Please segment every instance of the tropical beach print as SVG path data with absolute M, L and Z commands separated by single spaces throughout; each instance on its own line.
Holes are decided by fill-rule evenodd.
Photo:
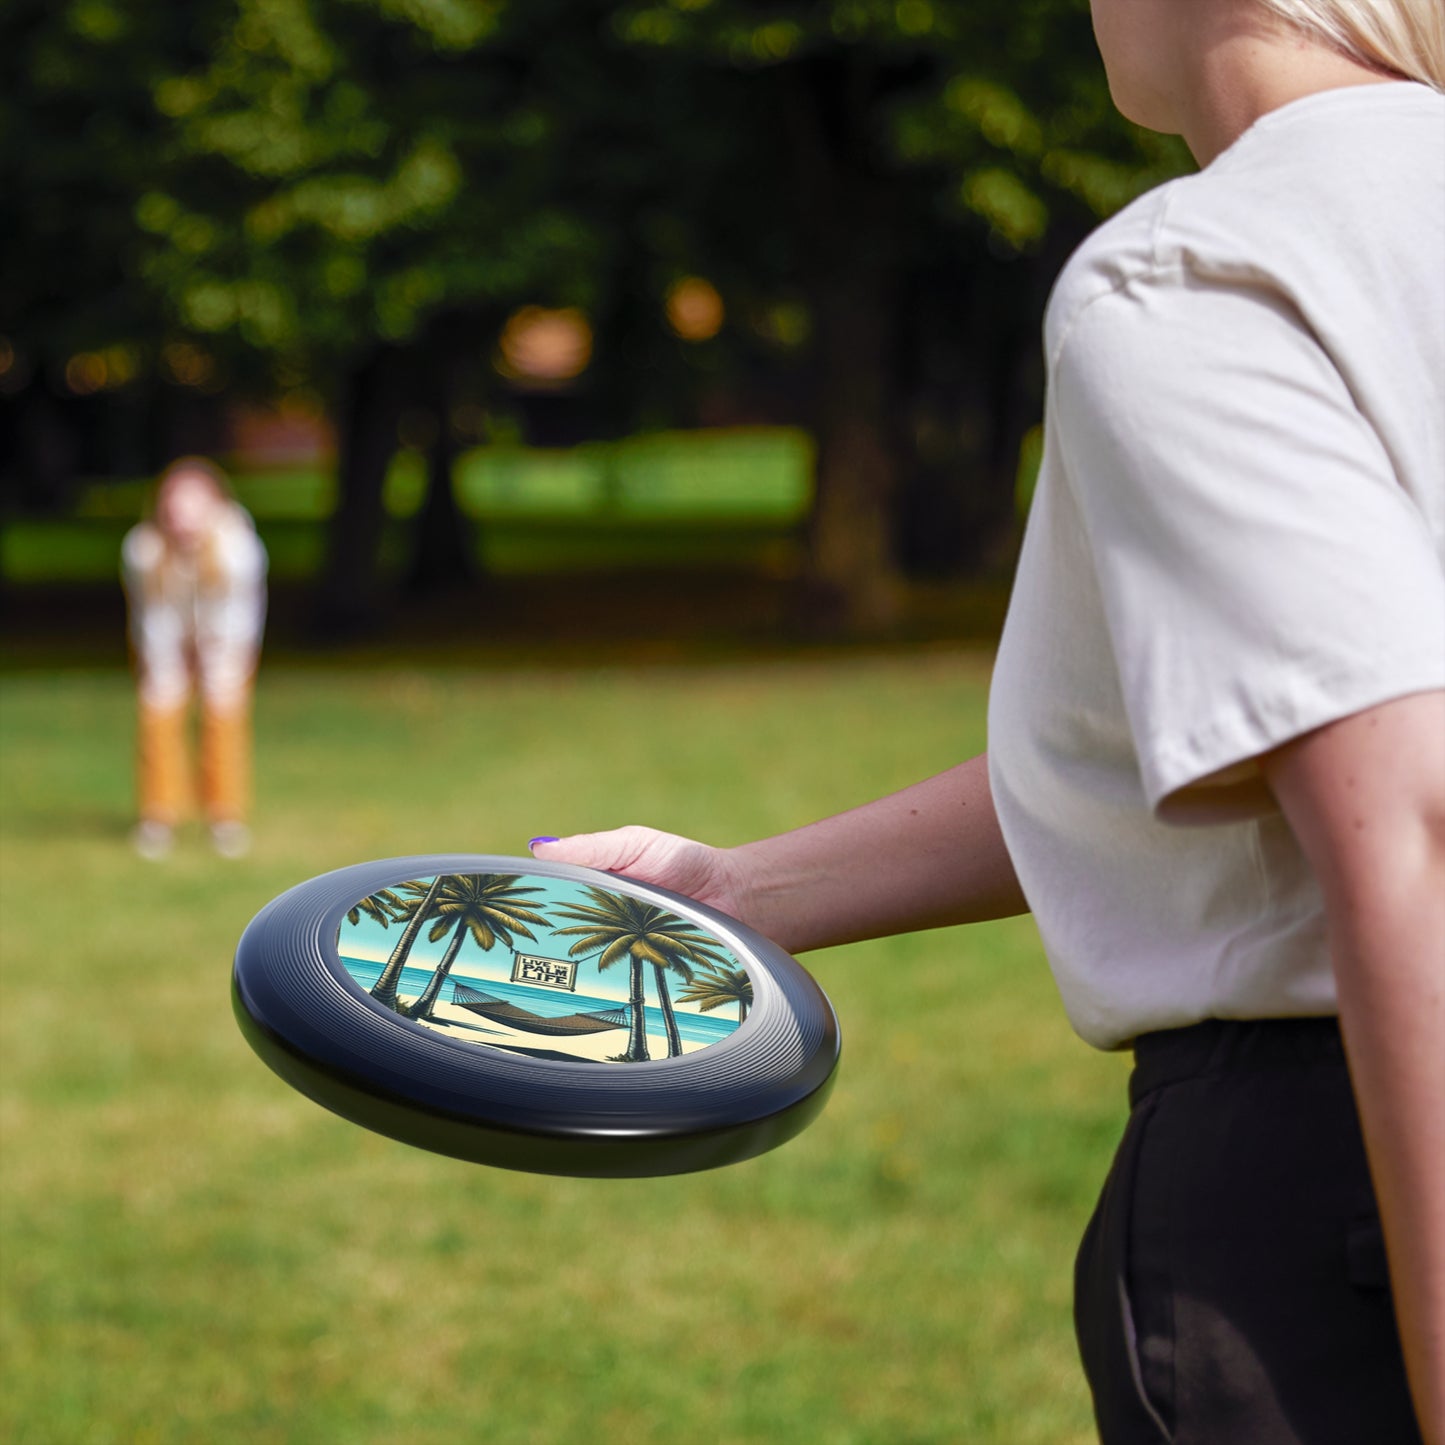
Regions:
M 738 958 L 712 933 L 659 904 L 601 887 L 533 875 L 491 873 L 430 876 L 391 884 L 356 902 L 340 926 L 337 952 L 350 979 L 379 1005 L 456 1040 L 550 1060 L 635 1063 L 696 1052 L 729 1036 L 747 1016 L 753 1000 L 752 980 Z

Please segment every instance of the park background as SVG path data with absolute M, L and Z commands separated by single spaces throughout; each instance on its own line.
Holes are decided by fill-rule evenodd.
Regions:
M 4 628 L 0 818 L 0 1437 L 43 1445 L 137 1442 L 768 1441 L 832 1445 L 1069 1445 L 1092 1437 L 1069 1325 L 1070 1259 L 1123 1118 L 1123 1066 L 1071 1038 L 1028 919 L 857 946 L 809 958 L 842 1015 L 845 1063 L 827 1113 L 776 1154 L 707 1176 L 601 1184 L 503 1174 L 424 1155 L 343 1124 L 287 1090 L 250 1056 L 229 1017 L 228 966 L 237 935 L 264 901 L 307 876 L 367 858 L 429 851 L 523 852 L 526 838 L 638 820 L 726 843 L 789 827 L 941 769 L 983 747 L 987 675 L 1039 452 L 1041 311 L 1062 260 L 1095 223 L 1188 163 L 1177 146 L 1113 115 L 1083 0 L 205 0 L 183 7 L 13 0 L 0 18 L 0 599 Z M 117 551 L 159 467 L 185 451 L 219 458 L 270 549 L 272 617 L 258 690 L 255 851 L 242 863 L 218 861 L 192 836 L 159 867 L 129 852 L 131 711 Z

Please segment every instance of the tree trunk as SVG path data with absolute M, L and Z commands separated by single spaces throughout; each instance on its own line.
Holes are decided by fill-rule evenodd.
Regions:
M 1041 415 L 1041 373 L 1037 341 L 1044 297 L 1038 293 L 1033 259 L 992 257 L 981 242 L 913 270 L 901 312 L 907 336 L 901 348 L 909 363 L 899 381 L 906 402 L 908 470 L 898 498 L 899 561 L 911 577 L 958 578 L 997 562 L 998 552 L 1015 534 L 1015 484 L 1022 438 Z
M 653 966 L 668 1045 L 669 1058 L 682 1055 L 682 1045 L 663 965 L 654 964 Z
M 348 378 L 342 405 L 337 504 L 328 532 L 326 559 L 316 599 L 315 627 L 322 640 L 339 641 L 364 635 L 377 628 L 382 611 L 381 545 L 385 523 L 383 484 L 397 445 L 397 427 L 402 405 L 400 352 L 390 346 L 376 349 Z
M 433 1017 L 434 1007 L 442 987 L 451 970 L 467 931 L 467 923 L 465 917 L 459 920 L 442 958 L 420 997 L 411 1005 L 402 1010 L 405 1016 L 414 1019 L 427 1019 Z
M 902 608 L 902 582 L 894 545 L 898 468 L 890 436 L 889 368 L 893 349 L 886 280 L 864 266 L 845 270 L 820 284 L 813 293 L 818 355 L 815 428 L 818 445 L 816 493 L 808 534 L 809 576 L 825 597 L 834 600 L 846 629 L 870 634 L 886 630 L 897 620 Z
M 894 508 L 898 469 L 893 447 L 896 332 L 895 308 L 901 267 L 894 189 L 878 171 L 874 155 L 876 140 L 869 123 L 880 81 L 873 61 L 852 51 L 778 68 L 784 125 L 792 159 L 793 188 L 803 252 L 799 257 L 813 319 L 812 424 L 818 447 L 815 500 L 808 533 L 807 577 L 828 621 L 852 631 L 887 631 L 902 610 L 902 581 L 894 549 Z
M 410 951 L 423 924 L 429 916 L 438 894 L 448 875 L 438 875 L 433 881 L 424 897 L 417 902 L 416 909 L 406 926 L 377 982 L 370 991 L 371 995 L 386 1007 L 396 1009 L 398 1005 L 396 986 L 400 978 Z
M 452 472 L 455 450 L 445 419 L 440 417 L 437 434 L 427 453 L 427 490 L 414 526 L 414 544 L 406 582 L 406 591 L 413 596 L 438 596 L 454 591 L 473 579 L 476 573 L 470 520 L 462 513 L 455 496 Z
M 627 1055 L 629 1061 L 637 1062 L 650 1059 L 646 1036 L 645 1000 L 643 966 L 641 959 L 633 956 L 630 960 L 629 998 L 630 1020 L 629 1041 Z
M 80 434 L 64 403 L 48 388 L 42 375 L 37 374 L 26 388 L 6 404 L 12 416 L 16 465 L 4 480 L 15 489 L 16 508 L 42 515 L 63 515 L 72 499 L 73 484 L 81 461 Z
M 449 332 L 438 326 L 432 345 L 438 350 L 431 393 L 424 401 L 436 420 L 434 434 L 427 452 L 427 483 L 423 503 L 414 524 L 412 552 L 405 585 L 410 596 L 437 596 L 453 591 L 475 578 L 476 569 L 472 525 L 457 503 L 454 487 L 453 469 L 456 456 L 451 417 L 456 391 L 455 362 L 447 349 Z

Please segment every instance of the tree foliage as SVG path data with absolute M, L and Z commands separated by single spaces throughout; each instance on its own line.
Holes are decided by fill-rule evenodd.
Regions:
M 142 11 L 108 0 L 16 1 L 5 17 L 4 153 L 7 171 L 2 332 L 55 373 L 70 350 L 125 342 L 144 366 L 177 339 L 219 359 L 236 382 L 317 389 L 341 415 L 343 500 L 330 580 L 364 612 L 378 538 L 380 479 L 402 409 L 425 403 L 437 418 L 434 474 L 445 475 L 450 414 L 460 393 L 496 395 L 491 349 L 508 312 L 529 303 L 581 308 L 596 328 L 591 425 L 602 430 L 687 420 L 701 390 L 763 378 L 753 405 L 810 425 L 820 441 L 812 571 L 854 621 L 886 617 L 909 498 L 932 497 L 979 535 L 1005 519 L 1019 437 L 1037 413 L 1036 327 L 1049 277 L 1087 225 L 1182 166 L 1178 145 L 1134 130 L 1112 112 L 1082 0 L 222 0 Z M 727 302 L 729 327 L 683 357 L 662 318 L 661 294 L 684 275 L 708 276 Z M 431 520 L 443 540 L 457 531 L 443 511 Z

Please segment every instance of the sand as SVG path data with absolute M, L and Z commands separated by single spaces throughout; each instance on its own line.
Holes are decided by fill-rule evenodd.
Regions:
M 565 1058 L 602 1063 L 627 1050 L 629 1030 L 626 1025 L 592 1034 L 572 1035 L 545 1035 L 513 1028 L 438 999 L 432 1017 L 418 1022 L 454 1039 L 484 1046 L 488 1045 L 544 1058 Z M 668 1043 L 665 1034 L 649 1033 L 647 1037 L 648 1052 L 654 1060 L 668 1057 Z M 683 1038 L 683 1054 L 695 1052 L 708 1045 Z

